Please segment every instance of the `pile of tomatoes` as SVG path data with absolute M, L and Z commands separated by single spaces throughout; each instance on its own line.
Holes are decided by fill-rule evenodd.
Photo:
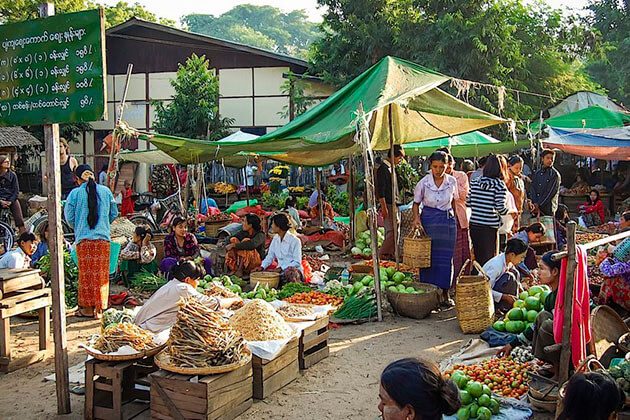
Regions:
M 444 374 L 448 379 L 455 370 L 463 371 L 472 381 L 477 381 L 488 386 L 494 394 L 505 397 L 520 398 L 528 392 L 528 376 L 531 369 L 531 364 L 518 362 L 509 357 L 502 358 L 493 358 L 477 364 L 465 366 L 466 365 L 456 365 Z
M 329 304 L 332 306 L 337 307 L 342 305 L 344 300 L 342 297 L 334 296 L 317 291 L 313 291 L 307 292 L 298 293 L 284 300 L 290 303 L 297 304 L 302 304 L 325 305 Z

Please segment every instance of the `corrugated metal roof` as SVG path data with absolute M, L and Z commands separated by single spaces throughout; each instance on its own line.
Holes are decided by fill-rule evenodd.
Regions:
M 27 131 L 20 127 L 0 127 L 0 147 L 19 147 L 31 145 L 38 145 L 42 143 Z

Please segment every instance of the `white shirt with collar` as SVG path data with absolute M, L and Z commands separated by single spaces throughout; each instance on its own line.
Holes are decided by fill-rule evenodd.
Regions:
M 281 238 L 277 233 L 273 238 L 266 257 L 263 261 L 261 265 L 264 270 L 272 264 L 274 260 L 277 260 L 279 267 L 284 270 L 290 267 L 294 267 L 302 271 L 302 267 L 301 263 L 302 259 L 302 244 L 299 238 L 290 232 L 286 232 L 284 238 Z
M 0 258 L 0 268 L 5 269 L 23 269 L 30 268 L 31 258 L 23 252 L 24 251 L 19 247 L 6 253 Z
M 434 178 L 432 174 L 428 174 L 419 181 L 414 190 L 414 202 L 423 206 L 429 207 L 444 211 L 448 211 L 452 209 L 452 201 L 459 198 L 457 180 L 451 175 L 445 174 L 444 179 L 439 187 L 435 183 Z
M 490 280 L 490 286 L 492 290 L 491 292 L 495 302 L 499 303 L 503 295 L 502 293 L 494 290 L 494 287 L 498 279 L 505 273 L 506 273 L 511 266 L 506 263 L 505 253 L 501 253 L 494 257 L 485 263 L 483 267 L 483 271 L 487 274 Z

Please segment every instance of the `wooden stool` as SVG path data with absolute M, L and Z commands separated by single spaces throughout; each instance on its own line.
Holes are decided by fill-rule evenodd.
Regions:
M 157 370 L 153 363 L 153 357 L 135 361 L 113 362 L 102 361 L 94 359 L 86 361 L 85 402 L 84 419 L 116 419 L 120 420 L 133 417 L 141 412 L 149 409 L 149 405 L 138 405 L 128 404 L 137 399 L 146 401 L 150 401 L 150 391 L 136 389 L 135 384 L 149 386 L 147 375 Z
M 52 304 L 50 288 L 44 288 L 44 283 L 39 274 L 40 270 L 26 269 L 0 269 L 0 372 L 8 373 L 42 360 L 49 355 L 50 319 L 49 308 Z M 38 310 L 39 326 L 39 351 L 17 359 L 12 358 L 11 349 L 10 318 L 14 316 L 29 312 Z

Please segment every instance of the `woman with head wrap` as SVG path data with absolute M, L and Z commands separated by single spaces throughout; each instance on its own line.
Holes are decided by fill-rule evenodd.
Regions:
M 79 279 L 79 315 L 98 318 L 107 306 L 109 290 L 110 230 L 110 224 L 119 213 L 112 193 L 106 186 L 96 184 L 94 173 L 89 165 L 80 165 L 76 168 L 75 173 L 80 185 L 71 191 L 68 196 L 64 211 L 67 222 L 74 228 L 76 249 L 78 259 Z

